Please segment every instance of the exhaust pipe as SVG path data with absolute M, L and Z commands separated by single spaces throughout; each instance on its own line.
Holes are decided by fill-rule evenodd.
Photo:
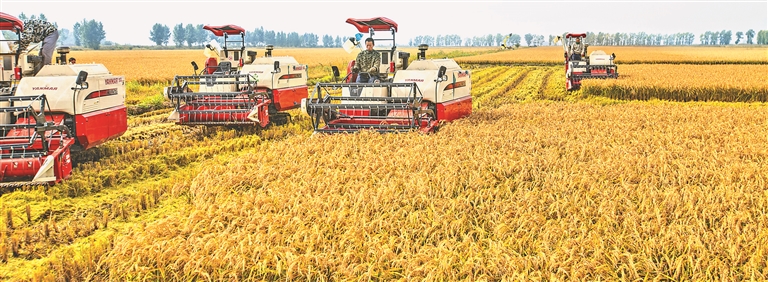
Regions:
M 420 44 L 418 47 L 419 52 L 417 55 L 417 60 L 425 60 L 426 58 L 426 50 L 428 50 L 428 45 L 426 44 Z
M 63 47 L 58 47 L 56 50 L 59 55 L 60 56 L 56 58 L 56 64 L 65 65 L 67 64 L 67 55 L 70 51 L 70 48 L 66 46 L 61 46 Z

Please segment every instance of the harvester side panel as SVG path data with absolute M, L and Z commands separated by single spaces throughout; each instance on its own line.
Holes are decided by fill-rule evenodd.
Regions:
M 80 115 L 75 115 L 75 127 L 76 137 L 80 146 L 85 150 L 102 144 L 110 140 L 117 138 L 127 131 L 127 108 L 123 105 L 116 107 L 95 111 Z
M 275 104 L 275 108 L 279 111 L 283 111 L 298 108 L 300 105 L 302 99 L 308 97 L 308 87 L 305 85 L 303 86 L 288 88 L 277 89 L 273 90 L 273 103 Z
M 467 96 L 462 98 L 456 99 L 442 103 L 436 104 L 437 114 L 438 120 L 443 121 L 450 121 L 461 118 L 466 117 L 470 115 L 472 111 L 472 96 Z

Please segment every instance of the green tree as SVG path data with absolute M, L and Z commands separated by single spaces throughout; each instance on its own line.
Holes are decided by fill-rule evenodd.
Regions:
M 260 28 L 256 28 L 252 34 L 253 34 L 253 37 L 254 45 L 258 46 L 264 43 L 265 32 L 263 27 L 258 27 Z
M 744 33 L 740 31 L 736 32 L 736 39 L 735 44 L 738 45 L 743 37 Z
M 80 34 L 82 41 L 84 47 L 89 48 L 96 50 L 100 48 L 101 41 L 106 38 L 106 34 L 103 28 L 103 23 L 93 20 L 88 21 L 84 20 L 81 24 L 80 30 Z
M 328 35 L 324 35 L 322 39 L 323 45 L 323 47 L 332 47 L 334 44 L 334 40 L 332 36 Z
M 76 47 L 77 46 L 82 46 L 82 42 L 81 31 L 80 32 L 81 27 L 81 23 L 78 22 L 74 24 L 73 28 L 73 32 L 72 32 Z
M 163 45 L 167 45 L 170 38 L 170 30 L 168 26 L 160 24 L 161 23 L 156 23 L 152 28 L 149 39 L 159 46 Z
M 729 45 L 732 39 L 732 32 L 729 30 L 724 30 L 720 32 L 720 40 L 719 40 L 721 45 Z
M 755 31 L 753 29 L 749 29 L 746 33 L 747 40 L 747 44 L 755 44 L 753 43 L 753 39 L 755 36 Z
M 757 35 L 757 44 L 761 44 L 762 45 L 768 44 L 768 30 L 760 30 Z
M 275 42 L 275 44 L 273 45 L 280 46 L 288 46 L 287 43 L 287 35 L 283 32 L 281 31 L 276 33 Z
M 302 39 L 297 32 L 292 32 L 287 34 L 287 43 L 286 45 L 290 47 L 299 47 L 303 44 Z
M 186 35 L 185 40 L 187 43 L 187 47 L 192 47 L 193 44 L 197 42 L 197 37 L 199 33 L 197 32 L 196 27 L 192 24 L 187 24 L 185 28 Z
M 532 42 L 533 39 L 533 35 L 529 33 L 527 34 L 525 34 L 524 37 L 525 41 L 527 46 L 530 46 Z
M 214 35 L 208 31 L 204 29 L 203 28 L 204 24 L 199 24 L 196 29 L 197 31 L 197 36 L 194 38 L 198 40 L 197 41 L 198 45 L 202 46 L 209 41 L 208 40 L 208 36 L 210 35 Z
M 177 47 L 181 47 L 186 40 L 186 31 L 184 27 L 183 23 L 181 23 L 176 25 L 173 29 L 173 41 Z
M 264 34 L 264 44 L 269 44 L 276 45 L 277 41 L 277 36 L 275 31 L 270 30 L 266 30 Z
M 71 34 L 69 30 L 65 28 L 61 28 L 63 29 L 59 29 L 59 39 L 58 37 L 57 45 L 61 46 L 65 45 L 69 38 Z

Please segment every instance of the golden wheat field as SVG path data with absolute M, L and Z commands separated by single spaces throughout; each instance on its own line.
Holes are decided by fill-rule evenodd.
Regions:
M 768 64 L 768 47 L 754 47 L 732 46 L 726 47 L 692 46 L 591 46 L 587 48 L 587 53 L 598 50 L 602 50 L 608 54 L 616 54 L 616 64 L 646 64 L 650 63 L 673 64 L 683 63 L 688 64 Z M 562 64 L 564 60 L 562 46 L 543 46 L 532 48 L 523 48 L 515 50 L 508 50 L 491 54 L 483 54 L 458 58 L 456 60 L 461 63 L 472 63 L 495 64 L 503 63 L 520 64 L 543 64 L 547 65 Z
M 498 52 L 488 49 L 445 49 L 441 55 L 436 47 L 434 57 L 498 56 L 498 62 L 461 63 L 472 72 L 473 114 L 445 125 L 437 133 L 313 135 L 309 118 L 292 109 L 293 123 L 266 128 L 186 127 L 166 121 L 171 109 L 161 96 L 164 79 L 173 78 L 172 67 L 183 73 L 191 60 L 202 60 L 202 51 L 73 51 L 79 62 L 103 61 L 112 73 L 128 76 L 129 130 L 121 137 L 88 151 L 72 154 L 75 165 L 71 179 L 54 186 L 3 190 L 0 202 L 0 279 L 15 281 L 246 281 L 279 280 L 345 281 L 352 280 L 624 280 L 725 281 L 768 280 L 768 105 L 764 104 L 766 66 L 738 60 L 739 55 L 703 55 L 730 59 L 726 64 L 689 64 L 701 54 L 619 66 L 619 80 L 585 80 L 581 91 L 566 92 L 562 65 L 539 66 L 534 58 L 517 67 L 501 62 L 506 54 L 527 49 Z M 345 51 L 288 49 L 302 63 L 316 67 L 315 78 L 324 78 L 325 67 L 351 58 Z M 732 95 L 762 96 L 741 102 Z M 687 64 L 657 64 L 664 60 L 676 60 Z
M 143 83 L 167 83 L 176 75 L 191 75 L 193 71 L 191 61 L 196 61 L 198 65 L 202 67 L 206 58 L 201 48 L 200 50 L 120 50 L 88 51 L 73 51 L 70 55 L 77 58 L 79 63 L 89 63 L 93 62 L 104 64 L 112 73 L 125 75 L 126 79 Z M 309 79 L 317 79 L 331 74 L 331 66 L 335 65 L 341 69 L 345 69 L 349 61 L 353 59 L 356 53 L 350 54 L 340 48 L 282 48 L 276 47 L 272 52 L 272 56 L 292 56 L 300 63 L 309 65 Z M 468 54 L 484 53 L 496 49 L 491 47 L 476 47 L 468 48 L 446 47 L 436 47 L 430 49 L 430 56 L 436 56 L 460 52 Z M 257 51 L 257 56 L 264 56 L 264 50 L 256 47 L 248 47 L 247 50 Z M 405 48 L 401 50 L 411 53 L 414 59 L 418 50 L 414 48 Z
M 638 64 L 622 66 L 618 69 L 620 75 L 618 79 L 604 80 L 585 80 L 582 86 L 583 92 L 593 95 L 601 95 L 618 99 L 632 99 L 647 100 L 653 98 L 658 99 L 680 101 L 714 101 L 741 102 L 768 101 L 768 65 L 704 65 Z

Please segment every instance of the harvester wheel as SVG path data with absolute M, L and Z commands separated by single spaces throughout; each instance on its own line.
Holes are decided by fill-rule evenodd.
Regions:
M 433 121 L 438 120 L 437 117 L 437 109 L 435 104 L 431 102 L 427 101 L 422 103 L 422 108 L 427 110 L 431 110 L 431 113 L 427 112 L 428 113 L 423 113 L 420 119 L 421 122 L 425 122 L 428 124 L 432 122 Z M 439 128 L 439 124 L 434 130 L 436 132 Z
M 286 113 L 279 112 L 272 115 L 270 117 L 270 124 L 277 126 L 285 125 L 291 121 L 291 117 L 290 114 Z

